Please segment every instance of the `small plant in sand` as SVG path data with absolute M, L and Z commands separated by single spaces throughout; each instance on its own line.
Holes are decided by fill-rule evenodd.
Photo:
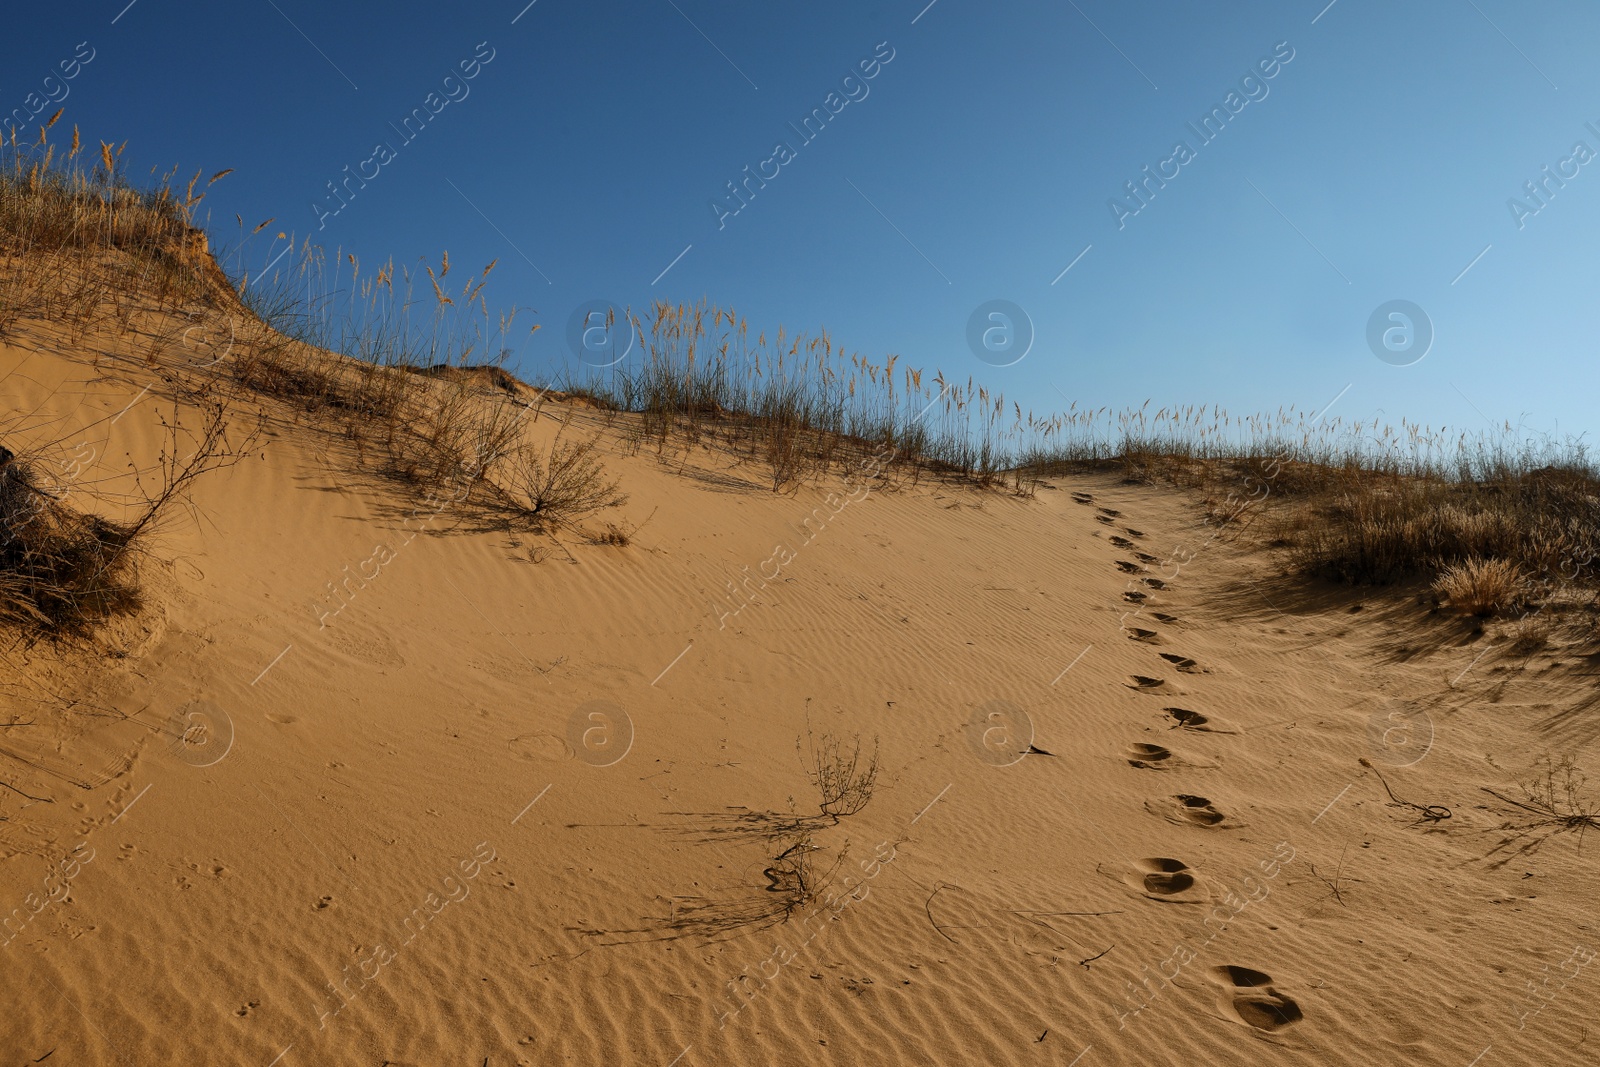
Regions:
M 859 734 L 853 738 L 848 748 L 841 739 L 831 734 L 823 734 L 819 739 L 808 730 L 809 752 L 801 756 L 808 777 L 820 795 L 820 811 L 836 823 L 843 817 L 855 814 L 864 808 L 872 797 L 879 769 L 878 744 L 875 738 L 871 754 L 864 758 Z M 797 751 L 801 744 L 797 738 Z
M 778 906 L 785 918 L 814 899 L 825 876 L 817 871 L 811 857 L 820 847 L 813 842 L 811 835 L 808 831 L 799 835 L 779 850 L 763 873 L 768 881 L 767 891 L 778 895 Z
M 1526 578 L 1516 563 L 1502 559 L 1473 559 L 1447 568 L 1434 583 L 1435 591 L 1445 596 L 1453 608 L 1465 615 L 1486 618 L 1507 609 L 1519 600 L 1527 588 Z
M 513 451 L 510 457 L 510 478 L 513 495 L 522 513 L 538 525 L 546 528 L 567 526 L 598 511 L 625 503 L 628 497 L 619 490 L 618 483 L 609 478 L 597 455 L 598 440 L 564 441 L 559 431 L 547 452 L 528 442 Z
M 1513 840 L 1534 836 L 1519 851 L 1531 850 L 1552 833 L 1575 831 L 1579 834 L 1578 846 L 1581 851 L 1583 836 L 1588 828 L 1600 828 L 1600 801 L 1586 793 L 1587 778 L 1578 769 L 1573 755 L 1558 757 L 1545 756 L 1536 766 L 1530 779 L 1521 783 L 1522 797 L 1516 798 L 1485 787 L 1485 791 L 1522 812 L 1506 827 L 1517 832 Z

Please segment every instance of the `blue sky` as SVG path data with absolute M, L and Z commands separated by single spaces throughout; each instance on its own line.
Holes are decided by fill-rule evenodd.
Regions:
M 925 1 L 749 5 L 710 0 L 442 4 L 168 0 L 96 1 L 13 13 L 0 46 L 0 109 L 27 108 L 29 93 L 65 95 L 66 117 L 91 137 L 127 141 L 133 167 L 236 168 L 207 198 L 219 244 L 231 240 L 234 214 L 316 236 L 371 263 L 439 255 L 472 270 L 499 258 L 488 299 L 546 327 L 521 343 L 517 366 L 531 376 L 569 366 L 566 320 L 583 301 L 711 300 L 736 307 L 756 329 L 828 330 L 849 349 L 980 380 L 1039 412 L 1079 405 L 1218 404 L 1239 413 L 1296 405 L 1317 411 L 1344 391 L 1334 413 L 1484 430 L 1500 422 L 1567 434 L 1597 428 L 1593 409 L 1600 168 L 1572 160 L 1576 141 L 1600 154 L 1599 10 L 1572 0 L 1527 6 L 1499 0 L 1174 3 Z M 1010 367 L 978 359 L 966 340 L 973 311 L 997 298 L 1021 307 L 1033 324 L 1033 348 Z M 1373 311 L 1395 299 L 1419 305 L 1435 333 L 1427 357 L 1403 367 L 1378 359 L 1366 340 Z M 380 140 L 396 151 L 335 216 L 325 185 L 368 161 Z M 749 165 L 777 172 L 736 215 L 712 207 Z M 1174 175 L 1133 215 L 1109 206 L 1147 166 Z M 432 93 L 452 97 L 409 143 L 394 128 Z M 808 144 L 789 126 L 829 101 L 839 110 Z M 1220 105 L 1228 121 L 1208 144 L 1188 126 Z M 84 43 L 94 51 L 69 82 L 45 80 Z M 1523 189 L 1564 163 L 1568 176 L 1537 203 Z M 457 64 L 493 53 L 466 81 Z M 1168 164 L 1181 140 L 1194 156 Z

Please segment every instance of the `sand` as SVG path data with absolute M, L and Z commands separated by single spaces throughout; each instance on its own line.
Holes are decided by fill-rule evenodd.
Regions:
M 1521 667 L 1407 590 L 1303 586 L 1250 538 L 1216 536 L 1193 497 L 1100 474 L 1057 479 L 1031 499 L 934 483 L 831 482 L 775 495 L 757 470 L 709 452 L 632 455 L 589 407 L 553 404 L 533 431 L 550 435 L 561 412 L 605 435 L 606 464 L 631 497 L 614 517 L 642 526 L 628 547 L 476 529 L 363 474 L 310 420 L 279 416 L 252 456 L 205 479 L 142 564 L 148 606 L 83 646 L 9 645 L 0 713 L 0 789 L 1 1047 L 7 1064 L 1081 1064 L 1578 1064 L 1600 1055 L 1591 1026 L 1597 840 L 1539 833 L 1507 842 L 1507 792 L 1547 753 L 1594 759 L 1594 662 L 1556 646 Z M 6 399 L 36 441 L 93 442 L 83 484 L 125 492 L 127 461 L 151 462 L 175 405 L 158 374 L 118 357 L 121 341 L 31 330 L 0 349 Z M 834 876 L 820 897 L 770 926 L 746 922 L 783 898 L 772 831 L 784 815 L 818 812 L 802 756 L 824 734 L 878 743 L 881 774 L 863 811 L 815 826 L 813 861 Z

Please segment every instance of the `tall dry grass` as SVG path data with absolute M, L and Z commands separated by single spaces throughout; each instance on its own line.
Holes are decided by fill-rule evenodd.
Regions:
M 1112 466 L 1134 481 L 1164 481 L 1214 494 L 1226 487 L 1229 507 L 1214 507 L 1214 518 L 1268 517 L 1262 527 L 1304 574 L 1346 582 L 1429 581 L 1458 566 L 1498 560 L 1529 574 L 1530 591 L 1593 586 L 1600 577 L 1600 475 L 1581 442 L 1519 436 L 1511 430 L 1473 435 L 1404 421 L 1398 426 L 1326 418 L 1293 408 L 1242 417 L 1203 404 L 1115 411 L 1077 407 L 1040 417 L 977 384 L 899 365 L 899 356 L 877 362 L 840 350 L 826 332 L 813 337 L 756 334 L 730 309 L 657 303 L 647 317 L 629 316 L 639 342 L 639 355 L 563 385 L 635 418 L 628 426 L 635 446 L 718 444 L 766 467 L 774 490 L 824 476 L 842 461 L 870 450 L 887 451 L 898 468 L 1031 493 L 1048 477 Z
M 594 401 L 633 449 L 719 449 L 761 469 L 770 488 L 785 492 L 872 454 L 890 477 L 934 477 L 1029 494 L 1050 478 L 1094 467 L 1228 496 L 1211 510 L 1219 518 L 1266 516 L 1263 527 L 1302 572 L 1342 581 L 1430 580 L 1472 561 L 1504 560 L 1540 583 L 1594 584 L 1600 547 L 1600 479 L 1581 445 L 1496 434 L 1470 436 L 1403 421 L 1399 427 L 1324 418 L 1292 408 L 1241 417 L 1204 404 L 1112 411 L 1070 403 L 1065 411 L 1038 416 L 975 381 L 847 351 L 829 334 L 756 333 L 732 308 L 662 303 L 624 318 L 638 339 L 637 352 L 611 367 L 567 374 L 560 388 Z M 524 437 L 528 415 L 537 420 L 543 389 L 522 385 L 505 372 L 518 311 L 491 312 L 484 290 L 495 264 L 462 278 L 448 259 L 364 271 L 356 255 L 279 233 L 272 241 L 288 250 L 256 277 L 241 269 L 247 244 L 273 220 L 240 231 L 234 279 L 219 271 L 192 219 L 209 186 L 229 172 L 177 185 L 174 170 L 135 190 L 113 146 L 52 145 L 48 126 L 33 143 L 0 148 L 0 331 L 27 317 L 60 323 L 76 335 L 100 327 L 147 336 L 152 361 L 200 308 L 228 312 L 231 342 L 212 372 L 345 438 L 386 472 L 423 494 L 465 483 L 468 504 L 537 516 L 552 469 L 580 475 L 577 498 L 610 501 L 618 495 L 593 450 L 530 453 Z
M 0 150 L 0 335 L 14 328 L 20 318 L 35 317 L 64 326 L 74 342 L 97 325 L 116 325 L 124 334 L 135 327 L 135 315 L 173 315 L 195 304 L 226 304 L 231 298 L 225 277 L 208 255 L 206 235 L 193 225 L 194 212 L 205 198 L 207 188 L 231 172 L 217 171 L 202 185 L 200 171 L 181 185 L 174 170 L 153 179 L 146 189 L 131 186 L 121 161 L 124 148 L 101 142 L 96 152 L 87 146 L 74 126 L 69 143 L 54 143 L 49 132 L 60 115 L 59 110 L 32 141 L 19 141 L 15 129 Z

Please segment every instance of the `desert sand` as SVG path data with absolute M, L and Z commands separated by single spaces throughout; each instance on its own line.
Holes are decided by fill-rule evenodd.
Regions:
M 367 476 L 316 422 L 262 402 L 269 426 L 246 458 L 203 479 L 139 565 L 146 606 L 85 642 L 11 642 L 4 655 L 0 871 L 5 986 L 0 1045 L 5 1064 L 603 1064 L 1176 1064 L 1579 1064 L 1600 1056 L 1591 1027 L 1598 839 L 1504 829 L 1516 812 L 1484 789 L 1512 793 L 1543 755 L 1593 755 L 1595 663 L 1556 644 L 1523 664 L 1494 651 L 1461 620 L 1427 610 L 1414 590 L 1304 585 L 1263 545 L 1207 524 L 1195 496 L 1098 472 L 1053 479 L 1031 499 L 926 479 L 838 477 L 783 494 L 717 451 L 635 452 L 586 404 L 551 398 L 529 410 L 529 433 L 552 436 L 562 416 L 601 436 L 605 464 L 630 498 L 610 516 L 637 528 L 627 546 L 488 530 Z M 128 463 L 153 464 L 182 400 L 107 333 L 76 339 L 34 324 L 0 347 L 0 375 L 26 444 L 58 443 L 102 500 L 126 489 Z M 840 820 L 820 818 L 806 755 L 826 734 L 879 754 L 871 800 Z M 813 873 L 828 884 L 796 907 L 778 853 L 809 827 Z

